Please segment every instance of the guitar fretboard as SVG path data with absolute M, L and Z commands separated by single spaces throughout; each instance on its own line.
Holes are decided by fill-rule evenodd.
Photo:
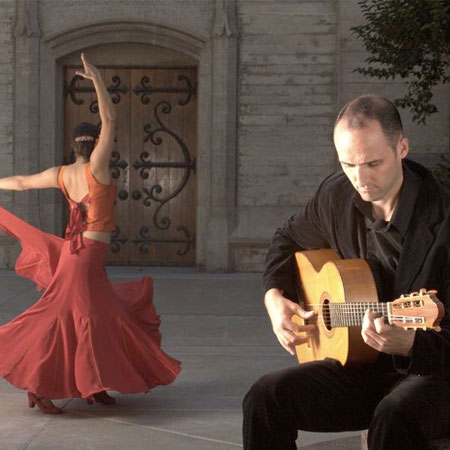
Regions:
M 350 302 L 348 303 L 329 303 L 323 305 L 322 313 L 324 322 L 331 327 L 361 326 L 365 312 L 369 309 L 370 311 L 379 313 L 388 320 L 390 319 L 390 303 L 368 302 Z

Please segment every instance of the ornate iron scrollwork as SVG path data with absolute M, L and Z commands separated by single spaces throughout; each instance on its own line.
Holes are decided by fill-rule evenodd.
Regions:
M 120 169 L 124 170 L 128 167 L 128 163 L 124 160 L 119 159 L 121 158 L 119 152 L 115 151 L 113 151 L 110 159 L 109 166 L 111 170 L 111 176 L 114 180 L 115 179 L 119 178 L 120 174 Z
M 120 250 L 120 246 L 125 244 L 128 240 L 127 238 L 123 237 L 119 237 L 120 233 L 120 229 L 121 228 L 117 227 L 116 228 L 112 234 L 111 239 L 110 248 L 111 252 L 115 254 L 119 253 Z
M 70 84 L 64 83 L 64 96 L 70 95 L 72 102 L 78 105 L 84 104 L 84 100 L 76 97 L 76 94 L 81 93 L 90 93 L 95 92 L 95 88 L 92 86 L 77 86 L 78 81 L 85 80 L 81 75 L 75 75 L 71 80 Z M 121 95 L 120 94 L 124 95 L 128 93 L 130 89 L 126 86 L 122 86 L 120 77 L 116 76 L 113 76 L 112 79 L 113 84 L 106 88 L 111 95 L 112 102 L 115 104 L 119 103 L 121 99 Z M 89 108 L 92 113 L 98 113 L 98 101 L 96 100 L 91 103 Z
M 159 239 L 152 238 L 149 234 L 149 230 L 147 226 L 143 226 L 139 231 L 140 237 L 132 241 L 135 245 L 139 245 L 139 252 L 143 255 L 148 254 L 149 251 L 148 246 L 151 243 L 178 243 L 183 244 L 186 246 L 177 250 L 176 253 L 178 256 L 182 256 L 186 254 L 189 250 L 189 249 L 195 245 L 195 233 L 191 236 L 189 232 L 186 227 L 182 226 L 178 226 L 176 230 L 181 232 L 184 234 L 184 238 L 174 239 Z
M 72 102 L 76 104 L 76 105 L 80 105 L 84 103 L 84 100 L 76 98 L 76 93 L 85 93 L 93 91 L 90 87 L 76 87 L 77 82 L 85 79 L 79 75 L 75 75 L 71 81 L 69 85 L 64 81 L 63 92 L 64 97 L 67 97 L 67 95 L 70 95 Z
M 130 89 L 125 86 L 121 86 L 121 79 L 117 76 L 113 76 L 112 81 L 114 84 L 108 87 L 107 90 L 111 95 L 111 99 L 114 104 L 118 104 L 121 99 L 120 93 L 124 95 L 128 93 Z M 98 101 L 96 100 L 90 104 L 90 111 L 95 114 L 98 113 Z
M 177 93 L 186 94 L 185 98 L 178 101 L 179 106 L 183 106 L 190 102 L 192 96 L 196 94 L 196 87 L 192 85 L 190 79 L 181 73 L 177 78 L 178 82 L 179 81 L 185 82 L 186 87 L 161 87 L 157 88 L 150 85 L 150 79 L 148 76 L 144 76 L 141 80 L 140 85 L 138 85 L 133 88 L 133 92 L 137 95 L 141 95 L 141 102 L 144 104 L 148 104 L 150 101 L 149 95 L 156 93 Z
M 184 161 L 176 162 L 167 161 L 165 162 L 155 162 L 148 160 L 149 156 L 149 152 L 142 152 L 140 156 L 140 161 L 135 161 L 132 166 L 136 169 L 140 171 L 141 178 L 148 179 L 150 169 L 155 167 L 176 168 L 184 169 L 184 173 L 182 179 L 174 191 L 162 197 L 159 197 L 163 189 L 159 183 L 148 189 L 144 187 L 143 192 L 147 195 L 143 201 L 145 206 L 150 206 L 152 200 L 159 204 L 153 217 L 153 222 L 156 227 L 161 230 L 165 230 L 169 227 L 171 222 L 168 216 L 158 220 L 158 215 L 164 205 L 173 198 L 177 196 L 188 182 L 191 172 L 195 170 L 196 161 L 191 159 L 189 151 L 184 141 L 179 136 L 164 125 L 161 120 L 158 114 L 159 108 L 163 114 L 169 114 L 171 111 L 171 106 L 168 102 L 162 101 L 155 106 L 154 114 L 159 127 L 153 129 L 149 123 L 144 126 L 144 130 L 147 134 L 143 141 L 146 142 L 150 139 L 153 144 L 157 146 L 162 144 L 163 140 L 160 135 L 156 136 L 157 133 L 166 133 L 176 140 L 183 154 Z

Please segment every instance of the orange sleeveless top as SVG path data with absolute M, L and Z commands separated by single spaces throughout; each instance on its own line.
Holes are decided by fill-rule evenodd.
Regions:
M 63 181 L 63 175 L 65 166 L 61 166 L 58 175 L 58 184 L 70 205 L 70 218 L 66 229 L 65 238 L 71 241 L 70 245 L 71 253 L 76 253 L 79 249 L 83 247 L 83 242 L 82 231 L 111 231 L 115 230 L 114 209 L 116 194 L 115 184 L 111 181 L 109 185 L 105 185 L 101 183 L 95 178 L 90 169 L 90 165 L 88 162 L 85 167 L 86 178 L 88 185 L 88 193 L 80 202 L 76 202 L 69 197 Z

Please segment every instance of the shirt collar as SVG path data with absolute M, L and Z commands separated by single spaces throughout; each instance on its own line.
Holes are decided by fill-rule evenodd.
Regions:
M 355 190 L 353 201 L 354 204 L 363 215 L 372 222 L 374 222 L 373 226 L 377 229 L 386 226 L 385 230 L 389 229 L 390 226 L 394 226 L 402 236 L 404 239 L 412 218 L 414 210 L 414 206 L 423 180 L 406 165 L 403 163 L 403 172 L 404 178 L 397 204 L 391 219 L 388 223 L 381 224 L 373 219 L 371 203 L 363 200 L 358 192 Z

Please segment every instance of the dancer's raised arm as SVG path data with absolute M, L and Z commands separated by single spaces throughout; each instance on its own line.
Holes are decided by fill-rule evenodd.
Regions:
M 101 130 L 98 142 L 90 157 L 91 171 L 100 181 L 106 184 L 109 183 L 110 178 L 109 169 L 109 162 L 113 147 L 116 121 L 116 114 L 110 97 L 99 71 L 95 66 L 88 62 L 83 52 L 81 57 L 84 67 L 84 72 L 78 71 L 75 73 L 87 79 L 92 80 L 97 96 L 99 109 L 99 113 L 101 121 Z
M 3 178 L 0 178 L 0 189 L 6 190 L 25 191 L 23 190 L 34 189 L 58 188 L 57 178 L 58 176 L 59 167 L 52 167 L 42 172 L 32 175 L 24 176 L 26 175 L 16 175 Z

